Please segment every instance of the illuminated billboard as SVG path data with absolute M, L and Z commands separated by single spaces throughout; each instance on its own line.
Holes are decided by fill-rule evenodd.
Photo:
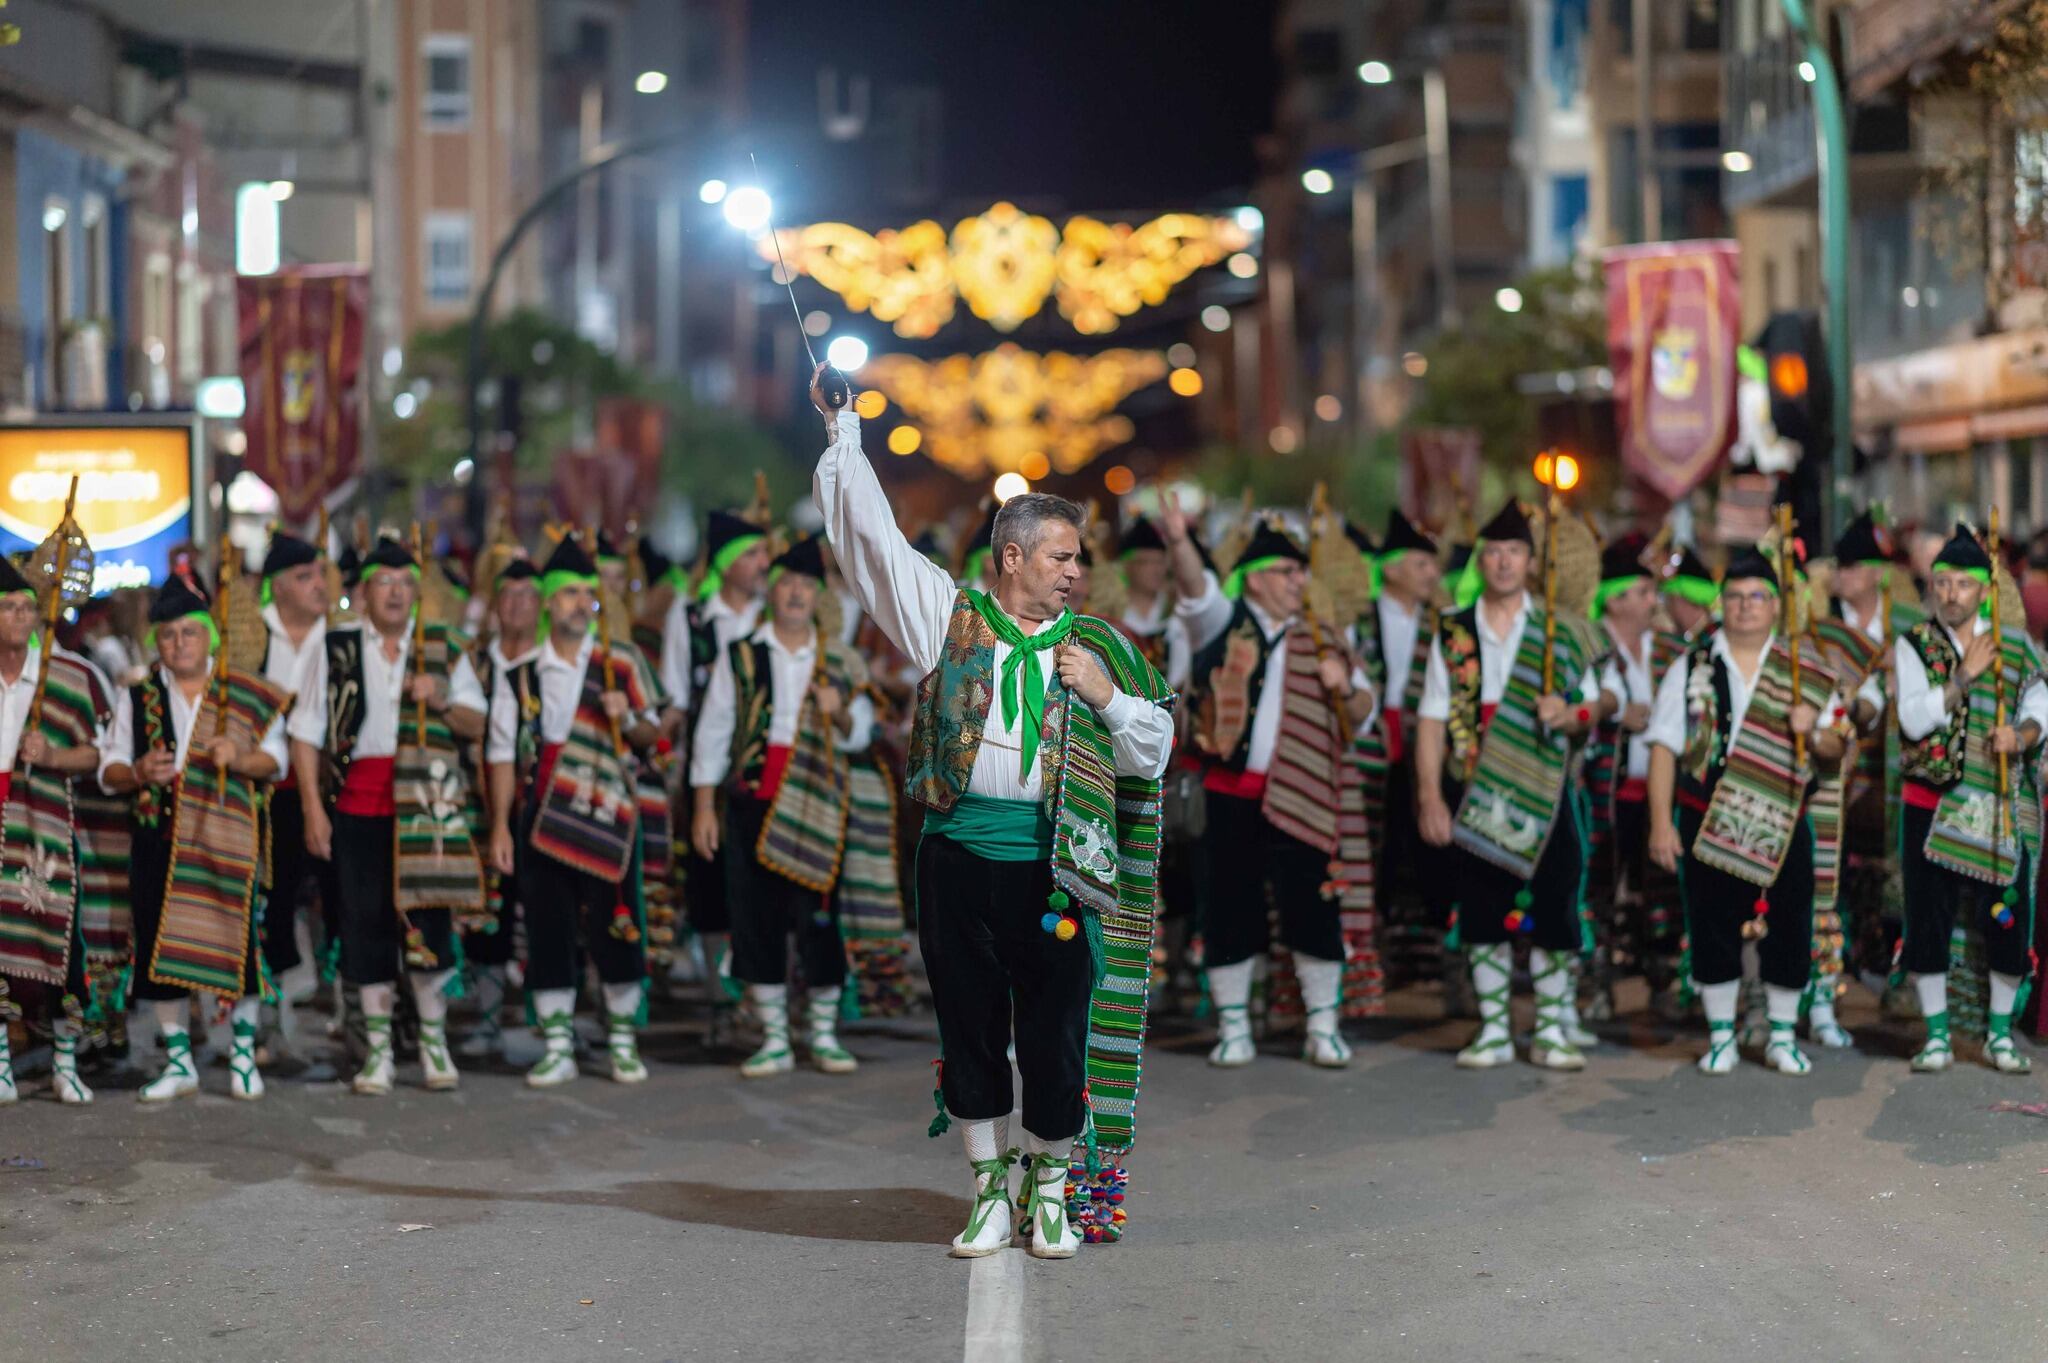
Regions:
M 190 425 L 138 424 L 133 425 L 0 427 L 0 552 L 12 553 L 38 545 L 59 521 L 73 474 L 81 479 L 76 517 L 95 551 L 95 592 L 160 583 L 167 575 L 170 550 L 193 539 L 193 483 L 194 431 Z

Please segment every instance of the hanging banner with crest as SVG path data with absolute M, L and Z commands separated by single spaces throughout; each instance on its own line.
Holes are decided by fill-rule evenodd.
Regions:
M 1610 359 L 1617 429 L 1624 465 L 1632 477 L 1673 502 L 1682 498 L 1708 478 L 1729 448 L 1736 430 L 1736 360 L 1740 323 L 1737 244 L 1730 240 L 1700 240 L 1616 248 L 1604 254 Z
M 285 270 L 271 276 L 242 276 L 237 281 L 240 368 L 245 392 L 245 467 L 269 485 L 280 498 L 282 519 L 295 525 L 312 519 L 325 498 L 356 474 L 359 461 L 361 368 L 367 293 L 367 272 L 354 267 L 318 266 Z

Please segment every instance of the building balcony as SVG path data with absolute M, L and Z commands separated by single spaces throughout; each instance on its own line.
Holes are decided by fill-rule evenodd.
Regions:
M 2022 7 L 2024 0 L 1865 0 L 1853 11 L 1851 45 L 1844 75 L 1852 100 L 1866 101 L 1915 68 L 1938 61 L 1954 49 L 1968 50 L 1982 42 L 2003 15 Z

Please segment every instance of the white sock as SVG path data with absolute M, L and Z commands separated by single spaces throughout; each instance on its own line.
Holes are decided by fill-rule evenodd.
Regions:
M 574 1011 L 575 992 L 573 988 L 560 989 L 544 989 L 533 991 L 533 1004 L 536 1017 L 544 1024 L 548 1019 L 557 1015 L 570 1016 Z
M 966 1155 L 970 1161 L 984 1161 L 996 1158 L 1007 1150 L 1009 1118 L 1005 1116 L 996 1119 L 970 1120 L 961 1122 Z
M 395 1001 L 395 985 L 390 983 L 361 985 L 359 993 L 362 1010 L 365 1017 L 387 1019 L 391 1017 Z
M 448 999 L 443 989 L 453 975 L 453 969 L 443 969 L 430 972 L 410 972 L 410 981 L 419 1018 L 422 1024 L 438 1024 L 445 1021 L 448 1009 Z
M 189 1037 L 189 1000 L 183 997 L 173 1000 L 154 1000 L 152 1009 L 161 1036 L 167 1045 L 173 1037 Z
M 63 1038 L 67 1038 L 75 1043 L 83 1035 L 83 1028 L 81 1024 L 68 1018 L 60 1017 L 53 1022 L 53 1036 Z M 61 1049 L 58 1054 L 60 1060 L 64 1057 Z M 75 1068 L 75 1059 L 71 1062 Z
M 1249 959 L 1229 965 L 1208 967 L 1207 978 L 1212 1001 L 1217 1008 L 1247 1006 L 1250 994 L 1254 961 Z
M 1064 1165 L 1070 1158 L 1076 1138 L 1070 1137 L 1057 1140 L 1048 1140 L 1026 1132 L 1026 1153 L 1037 1155 L 1049 1155 Z
M 2020 977 L 1994 972 L 1989 974 L 1990 984 L 1989 1012 L 1994 1015 L 2010 1016 L 2016 1003 Z
M 1734 1023 L 1741 984 L 1740 980 L 1698 986 L 1705 1016 L 1710 1024 L 1717 1023 L 1732 1027 Z
M 1770 984 L 1765 984 L 1767 1016 L 1774 1026 L 1789 1027 L 1796 1025 L 1800 998 L 1803 991 Z
M 1471 953 L 1470 967 L 1475 994 L 1501 996 L 1511 983 L 1512 949 L 1507 943 L 1477 946 Z M 1482 1026 L 1481 1038 L 1491 1042 L 1505 1039 L 1509 1033 L 1509 1009 L 1504 1002 L 1491 1002 L 1481 996 L 1479 1003 Z M 1498 1010 L 1489 1015 L 1489 1008 Z
M 233 1008 L 231 1018 L 233 1022 L 254 1026 L 259 1022 L 262 998 L 256 995 L 249 995 L 238 999 Z
M 1947 1013 L 1946 973 L 1914 974 L 1912 981 L 1924 1018 Z
M 630 1023 L 637 1015 L 641 1002 L 643 986 L 638 980 L 621 983 L 604 983 L 602 989 L 608 1020 L 621 1019 Z
M 1295 959 L 1295 967 L 1305 1009 L 1308 1013 L 1335 1009 L 1338 1004 L 1343 964 L 1339 961 L 1329 961 L 1298 954 Z

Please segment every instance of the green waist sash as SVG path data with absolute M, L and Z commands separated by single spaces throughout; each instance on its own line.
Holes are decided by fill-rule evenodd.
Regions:
M 1041 801 L 1005 800 L 963 792 L 948 811 L 927 807 L 924 832 L 941 834 L 979 856 L 992 861 L 1021 862 L 1048 860 L 1052 851 L 1053 823 Z

